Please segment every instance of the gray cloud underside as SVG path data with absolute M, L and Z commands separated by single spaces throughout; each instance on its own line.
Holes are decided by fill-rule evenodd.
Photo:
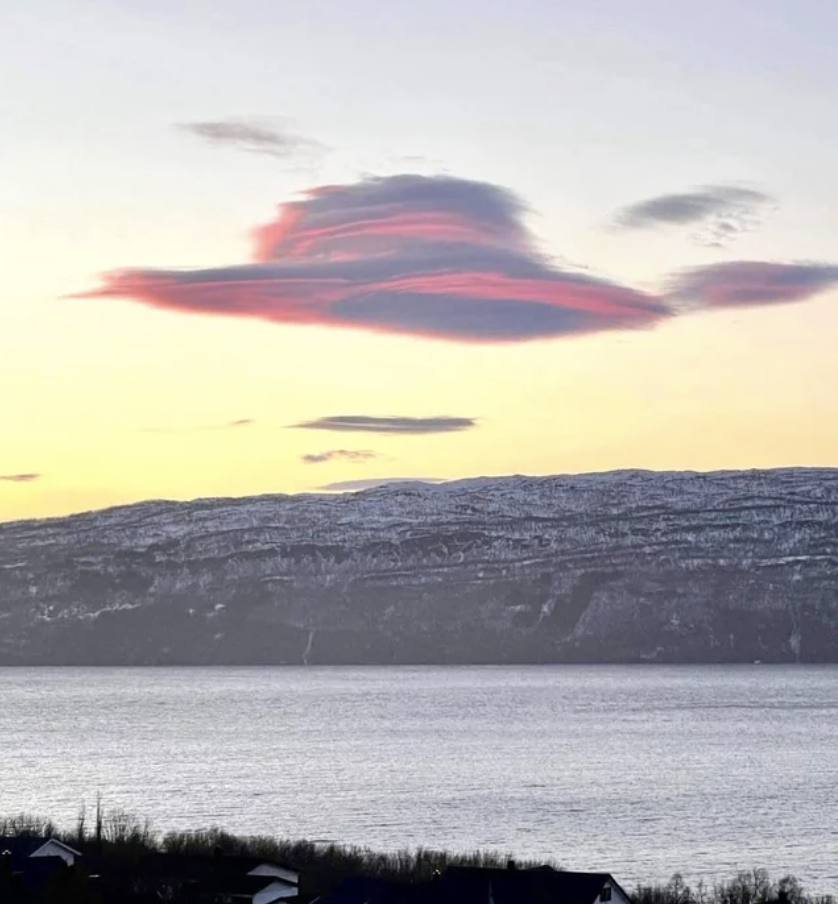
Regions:
M 434 335 L 444 323 L 446 338 L 467 340 L 477 338 L 482 340 L 519 341 L 587 332 L 594 329 L 602 319 L 577 310 L 512 299 L 472 299 L 440 294 L 430 297 L 422 293 L 372 293 L 335 303 L 332 307 L 332 313 L 348 324 L 373 324 L 386 331 Z
M 322 154 L 325 150 L 324 146 L 317 142 L 298 135 L 290 131 L 256 123 L 248 120 L 233 119 L 229 120 L 209 121 L 178 124 L 178 128 L 185 130 L 213 144 L 229 146 L 244 151 L 265 154 L 283 159 Z
M 41 478 L 42 475 L 38 473 L 21 473 L 19 474 L 0 475 L 0 481 L 15 483 L 27 483 L 35 481 Z
M 374 488 L 379 486 L 397 484 L 437 484 L 445 481 L 434 478 L 408 478 L 392 477 L 390 478 L 379 478 L 357 479 L 333 482 L 317 487 L 318 490 L 328 492 L 350 492 Z
M 319 453 L 308 453 L 301 456 L 301 460 L 308 464 L 317 464 L 326 463 L 337 460 L 343 460 L 355 463 L 359 463 L 377 458 L 378 454 L 370 450 L 354 450 L 336 449 L 334 450 L 329 450 Z
M 399 416 L 381 417 L 358 415 L 339 415 L 325 417 L 292 425 L 291 428 L 340 432 L 363 432 L 393 434 L 429 434 L 454 432 L 470 429 L 477 426 L 476 418 L 441 416 L 424 418 Z

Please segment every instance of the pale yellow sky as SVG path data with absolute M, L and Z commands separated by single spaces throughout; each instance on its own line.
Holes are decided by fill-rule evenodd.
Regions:
M 455 478 L 480 474 L 581 472 L 627 467 L 700 469 L 835 464 L 838 447 L 838 406 L 831 388 L 838 385 L 838 357 L 833 352 L 834 298 L 799 305 L 682 317 L 657 329 L 505 346 L 479 346 L 306 327 L 281 327 L 256 321 L 204 318 L 147 309 L 126 302 L 41 300 L 56 313 L 43 319 L 37 350 L 25 341 L 6 343 L 0 368 L 9 425 L 0 452 L 0 474 L 37 473 L 43 476 L 33 483 L 0 482 L 0 510 L 4 518 L 44 516 L 133 500 L 304 491 L 335 481 L 386 476 Z M 400 436 L 287 429 L 292 423 L 340 413 L 417 416 L 452 415 L 478 418 L 477 428 L 452 434 Z M 301 455 L 335 448 L 372 450 L 381 457 L 364 463 L 303 464 Z M 808 325 L 814 318 L 828 327 L 813 335 Z M 253 424 L 226 428 L 242 418 Z
M 835 109 L 836 59 L 826 39 L 834 12 L 804 0 L 794 34 L 777 18 L 777 4 L 730 3 L 721 34 L 709 13 L 673 16 L 669 5 L 646 0 L 635 10 L 608 0 L 613 33 L 603 35 L 598 16 L 535 2 L 519 14 L 465 1 L 440 34 L 441 6 L 396 3 L 376 12 L 376 38 L 364 33 L 365 18 L 338 7 L 287 21 L 277 10 L 245 0 L 224 25 L 185 4 L 152 2 L 130 13 L 95 0 L 39 0 L 0 11 L 0 33 L 18 36 L 0 61 L 2 83 L 22 86 L 4 99 L 0 202 L 0 520 L 54 515 L 145 499 L 306 491 L 339 481 L 395 477 L 457 478 L 483 474 L 584 472 L 619 468 L 702 469 L 838 464 L 838 290 L 830 269 L 838 260 L 838 198 L 833 175 L 838 143 Z M 250 231 L 309 187 L 413 170 L 446 173 L 510 189 L 530 207 L 525 223 L 550 259 L 646 292 L 661 293 L 668 273 L 728 261 L 807 262 L 827 279 L 821 291 L 790 304 L 735 308 L 678 316 L 651 328 L 491 345 L 166 311 L 123 298 L 70 298 L 100 284 L 102 272 L 125 267 L 187 269 L 242 265 L 251 255 Z M 616 233 L 605 227 L 624 205 L 719 184 L 752 185 L 768 199 L 758 218 L 727 248 L 696 244 L 689 224 Z M 322 157 L 305 165 L 201 141 L 175 126 L 184 122 L 246 119 L 255 112 L 325 146 Z M 402 436 L 288 429 L 295 422 L 344 415 L 477 418 L 475 428 L 453 433 Z M 301 456 L 333 450 L 373 450 L 375 458 L 307 465 Z

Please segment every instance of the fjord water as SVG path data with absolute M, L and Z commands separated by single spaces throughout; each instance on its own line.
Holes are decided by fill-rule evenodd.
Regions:
M 0 812 L 37 812 L 71 823 L 80 806 L 102 792 L 104 803 L 150 818 L 158 829 L 192 829 L 216 824 L 239 833 L 266 833 L 361 844 L 381 849 L 422 846 L 463 850 L 486 848 L 532 858 L 554 858 L 568 868 L 609 870 L 626 883 L 667 879 L 676 869 L 691 878 L 720 879 L 743 867 L 767 866 L 775 877 L 792 871 L 814 891 L 838 892 L 838 667 L 632 667 L 0 669 Z

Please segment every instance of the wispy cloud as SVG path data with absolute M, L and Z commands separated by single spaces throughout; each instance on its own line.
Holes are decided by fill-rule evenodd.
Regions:
M 0 481 L 15 483 L 29 483 L 40 479 L 42 475 L 38 473 L 20 473 L 18 474 L 14 474 L 0 475 Z
M 247 418 L 241 418 L 217 424 L 192 425 L 180 426 L 156 427 L 144 428 L 142 432 L 161 433 L 186 433 L 207 431 L 232 430 L 248 427 L 256 423 L 255 419 Z
M 445 481 L 434 478 L 414 478 L 390 477 L 388 478 L 373 478 L 348 480 L 333 482 L 317 487 L 318 490 L 329 492 L 338 492 L 357 491 L 374 488 L 379 486 L 395 484 L 437 484 Z
M 731 186 L 708 186 L 688 192 L 663 194 L 642 200 L 619 210 L 614 222 L 618 229 L 642 229 L 673 226 L 694 228 L 691 238 L 700 244 L 718 247 L 726 245 L 742 234 L 753 230 L 762 222 L 774 200 L 768 195 L 758 190 Z
M 301 136 L 288 129 L 244 119 L 227 119 L 229 120 L 206 121 L 178 124 L 178 128 L 189 132 L 213 144 L 253 153 L 266 154 L 285 161 L 290 161 L 321 156 L 326 150 L 325 146 L 313 140 Z
M 342 432 L 357 432 L 395 434 L 424 434 L 447 433 L 470 429 L 477 426 L 476 418 L 447 416 L 421 417 L 389 416 L 381 417 L 362 415 L 335 415 L 290 425 L 294 429 L 303 429 Z
M 360 463 L 374 459 L 378 457 L 377 453 L 369 450 L 354 450 L 337 449 L 316 453 L 308 453 L 301 456 L 302 461 L 309 464 L 317 464 L 326 463 L 338 460 L 348 461 L 354 463 Z
M 536 243 L 523 224 L 524 206 L 512 193 L 492 184 L 444 176 L 399 175 L 313 189 L 302 200 L 281 205 L 277 219 L 255 230 L 253 262 L 201 270 L 136 269 L 107 274 L 102 285 L 81 297 L 121 297 L 180 312 L 259 318 L 279 323 L 319 325 L 475 342 L 508 342 L 576 335 L 607 330 L 649 327 L 671 315 L 664 300 L 583 272 L 560 268 L 536 251 Z
M 815 263 L 781 263 L 750 261 L 733 261 L 689 269 L 676 274 L 670 282 L 670 295 L 674 302 L 690 308 L 724 308 L 788 303 L 806 300 L 838 284 L 838 265 Z

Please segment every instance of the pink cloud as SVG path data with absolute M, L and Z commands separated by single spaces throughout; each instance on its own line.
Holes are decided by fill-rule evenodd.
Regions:
M 785 263 L 750 261 L 734 261 L 695 268 L 681 272 L 672 280 L 672 296 L 675 300 L 708 308 L 723 308 L 788 303 L 806 300 L 838 284 L 838 266 L 812 263 Z
M 82 297 L 121 297 L 164 309 L 197 314 L 251 317 L 286 324 L 311 324 L 475 342 L 512 342 L 617 329 L 650 327 L 672 313 L 663 299 L 602 279 L 557 267 L 536 251 L 534 241 L 523 224 L 523 206 L 510 192 L 491 184 L 454 178 L 402 175 L 313 189 L 301 200 L 281 205 L 275 220 L 253 231 L 254 255 L 250 263 L 200 270 L 128 269 L 106 274 L 102 285 Z

